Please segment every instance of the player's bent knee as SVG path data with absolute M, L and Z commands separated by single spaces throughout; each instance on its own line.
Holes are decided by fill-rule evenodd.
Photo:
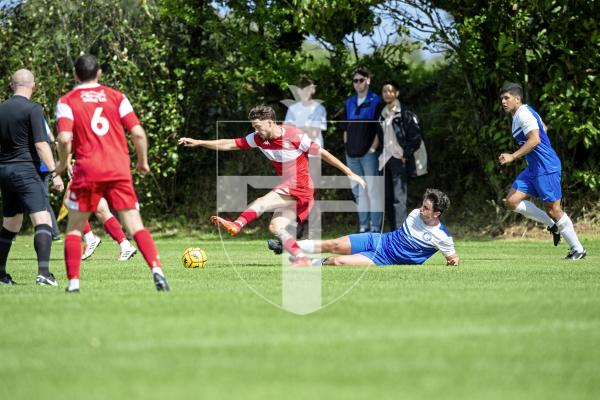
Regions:
M 508 198 L 504 202 L 507 209 L 515 211 L 514 210 L 516 209 L 518 205 L 521 201 L 520 199 Z
M 270 223 L 268 228 L 271 234 L 276 235 L 274 236 L 280 237 L 283 233 L 285 230 L 285 228 L 275 223 Z

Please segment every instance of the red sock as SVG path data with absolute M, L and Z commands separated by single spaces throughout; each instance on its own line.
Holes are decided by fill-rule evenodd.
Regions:
M 288 238 L 283 244 L 284 249 L 289 252 L 292 256 L 296 256 L 302 252 L 301 248 L 298 245 L 295 239 L 293 238 Z
M 257 214 L 254 210 L 250 209 L 246 209 L 235 221 L 237 223 L 242 227 L 243 227 L 257 218 Z
M 82 252 L 81 243 L 82 245 L 82 237 L 77 235 L 70 234 L 65 236 L 64 255 L 68 279 L 78 279 L 80 275 L 80 267 Z
M 83 230 L 83 233 L 84 235 L 92 231 L 89 221 L 86 221 L 86 224 Z
M 107 220 L 104 224 L 104 228 L 109 235 L 118 243 L 120 243 L 127 239 L 127 238 L 120 225 L 120 224 L 114 216 Z
M 159 256 L 153 239 L 151 235 L 147 229 L 141 229 L 134 234 L 134 239 L 136 242 L 138 248 L 142 254 L 150 268 L 157 267 L 161 267 Z

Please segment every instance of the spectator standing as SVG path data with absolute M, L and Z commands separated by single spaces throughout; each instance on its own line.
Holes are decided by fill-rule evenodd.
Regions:
M 358 205 L 359 223 L 359 232 L 375 231 L 381 231 L 383 217 L 382 212 L 370 210 L 380 209 L 383 202 L 382 194 L 383 189 L 379 183 L 378 172 L 379 142 L 376 134 L 381 100 L 380 96 L 370 90 L 371 76 L 370 72 L 364 68 L 358 68 L 352 72 L 352 81 L 356 94 L 348 98 L 345 103 L 344 139 L 347 165 L 356 174 L 364 178 L 366 182 L 366 189 L 358 186 L 353 187 L 353 195 Z
M 421 144 L 422 139 L 421 130 L 416 115 L 401 104 L 398 99 L 400 93 L 399 86 L 396 82 L 389 80 L 382 85 L 382 95 L 385 105 L 382 110 L 379 118 L 378 137 L 383 146 L 382 152 L 379 156 L 379 170 L 384 172 L 385 184 L 385 213 L 392 232 L 402 225 L 407 215 L 407 189 L 408 179 L 411 174 L 409 170 L 415 164 L 408 162 Z
M 313 97 L 316 91 L 316 86 L 314 80 L 309 77 L 303 77 L 298 81 L 299 96 L 301 100 L 289 106 L 288 110 L 286 114 L 284 124 L 294 126 L 300 129 L 310 138 L 311 142 L 316 143 L 323 149 L 324 143 L 323 133 L 327 128 L 327 115 L 326 110 L 319 100 L 314 100 Z M 316 227 L 321 227 L 321 215 L 318 200 L 320 200 L 320 192 L 318 183 L 321 181 L 322 169 L 321 158 L 308 154 L 309 168 L 309 172 L 312 179 L 313 183 L 317 182 L 317 187 L 314 193 L 314 198 L 315 202 L 308 219 L 304 223 L 300 225 L 297 234 L 299 239 L 307 235 L 310 237 L 320 236 L 320 232 Z

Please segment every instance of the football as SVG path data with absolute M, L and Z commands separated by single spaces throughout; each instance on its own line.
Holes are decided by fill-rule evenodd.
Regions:
M 206 254 L 203 249 L 196 247 L 192 247 L 194 248 L 189 248 L 184 251 L 182 258 L 182 263 L 185 268 L 206 268 L 207 258 Z

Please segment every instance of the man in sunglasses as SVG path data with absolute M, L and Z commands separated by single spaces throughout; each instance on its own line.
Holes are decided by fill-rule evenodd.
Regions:
M 379 141 L 376 134 L 377 122 L 381 107 L 381 98 L 369 88 L 371 80 L 371 73 L 365 68 L 359 67 L 352 72 L 352 82 L 356 94 L 348 98 L 345 103 L 345 117 L 342 123 L 346 153 L 347 166 L 355 173 L 364 178 L 367 184 L 366 188 L 359 188 L 357 184 L 353 189 L 353 194 L 358 206 L 359 222 L 359 232 L 380 232 L 382 227 L 382 212 L 373 210 L 383 210 L 383 189 L 380 184 L 378 174 Z

